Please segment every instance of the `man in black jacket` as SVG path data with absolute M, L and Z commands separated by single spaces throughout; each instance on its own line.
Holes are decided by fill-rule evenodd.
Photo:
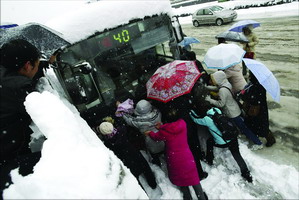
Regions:
M 32 168 L 38 161 L 40 157 L 40 153 L 36 153 L 32 154 L 29 147 L 30 137 L 32 131 L 29 126 L 31 122 L 31 118 L 27 113 L 25 109 L 24 102 L 27 95 L 34 90 L 35 86 L 32 79 L 38 71 L 40 60 L 40 52 L 33 45 L 26 41 L 21 39 L 15 39 L 17 40 L 12 40 L 3 45 L 0 50 L 1 54 L 0 77 L 0 146 L 0 167 L 1 199 L 3 190 L 11 184 L 10 173 L 11 170 L 19 167 L 19 173 L 26 175 L 32 172 Z

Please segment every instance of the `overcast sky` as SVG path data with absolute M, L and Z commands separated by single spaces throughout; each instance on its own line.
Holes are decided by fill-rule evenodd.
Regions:
M 1 24 L 8 22 L 19 24 L 19 25 L 24 24 L 31 22 L 37 22 L 43 24 L 53 17 L 67 11 L 66 8 L 73 9 L 81 6 L 87 0 L 48 0 L 50 1 L 44 0 L 33 0 L 29 1 L 25 0 L 1 0 Z

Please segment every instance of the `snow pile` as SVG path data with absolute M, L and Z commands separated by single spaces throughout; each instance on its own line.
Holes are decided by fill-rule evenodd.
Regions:
M 42 151 L 42 156 L 40 160 L 34 168 L 34 173 L 24 177 L 18 174 L 17 169 L 12 171 L 12 179 L 15 184 L 11 185 L 4 193 L 4 198 L 11 199 L 21 198 L 24 199 L 72 199 L 76 198 L 85 199 L 97 198 L 112 199 L 121 199 L 125 198 L 136 199 L 145 199 L 148 197 L 138 184 L 137 180 L 115 155 L 111 151 L 107 149 L 88 125 L 79 115 L 79 113 L 74 111 L 71 104 L 65 105 L 61 99 L 46 91 L 42 93 L 35 92 L 28 95 L 25 102 L 26 109 L 41 132 L 45 135 L 47 139 L 44 143 Z
M 64 35 L 64 38 L 71 42 L 74 42 L 82 40 L 95 33 L 103 31 L 105 29 L 114 28 L 120 25 L 128 23 L 130 20 L 143 18 L 146 16 L 151 16 L 164 13 L 167 14 L 172 15 L 172 9 L 169 1 L 161 1 L 155 0 L 147 1 L 139 0 L 129 1 L 124 0 L 120 1 L 101 1 L 88 4 L 84 4 L 80 10 L 75 10 L 64 15 L 55 18 L 46 23 L 46 25 L 60 32 Z

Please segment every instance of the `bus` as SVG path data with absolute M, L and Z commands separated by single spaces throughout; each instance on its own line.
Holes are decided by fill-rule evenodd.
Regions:
M 173 17 L 168 13 L 157 13 L 150 16 L 146 16 L 132 19 L 128 23 L 119 25 L 112 28 L 107 27 L 103 31 L 99 31 L 82 40 L 80 40 L 63 47 L 58 53 L 54 71 L 68 100 L 77 108 L 83 118 L 92 126 L 97 125 L 102 118 L 108 115 L 114 116 L 117 101 L 123 102 L 128 98 L 132 98 L 136 104 L 139 99 L 146 98 L 146 90 L 145 86 L 146 82 L 156 70 L 159 67 L 176 59 L 180 59 L 181 50 L 178 44 L 183 38 L 183 34 L 177 17 Z M 137 3 L 139 1 L 129 1 Z

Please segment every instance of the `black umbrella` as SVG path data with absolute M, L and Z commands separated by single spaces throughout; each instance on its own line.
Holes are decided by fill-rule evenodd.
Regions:
M 242 33 L 230 31 L 226 31 L 221 33 L 214 37 L 218 39 L 219 38 L 223 38 L 227 41 L 242 42 L 246 43 L 250 42 L 248 40 Z
M 70 44 L 69 42 L 62 38 L 62 37 L 60 33 L 45 26 L 37 23 L 29 23 L 27 24 L 10 28 L 6 29 L 0 30 L 0 46 L 1 46 L 8 41 L 14 39 L 24 39 L 26 40 L 38 48 L 39 50 L 44 52 L 45 56 L 50 57 L 55 51 L 56 50 L 63 46 Z

